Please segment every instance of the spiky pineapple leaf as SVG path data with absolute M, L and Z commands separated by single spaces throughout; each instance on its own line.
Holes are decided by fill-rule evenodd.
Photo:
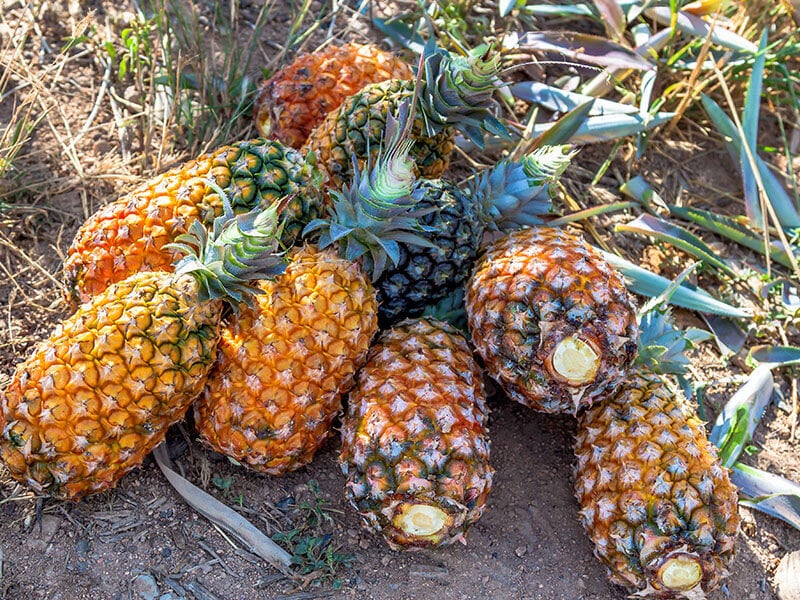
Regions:
M 800 485 L 787 479 L 759 469 L 737 462 L 733 467 L 731 474 L 731 480 L 737 487 L 739 491 L 739 502 L 743 505 L 782 520 L 800 530 Z
M 752 435 L 773 395 L 774 382 L 770 367 L 766 365 L 761 365 L 752 372 L 746 381 L 729 400 L 717 417 L 709 437 L 710 441 L 719 448 L 720 461 L 727 467 L 732 467 L 752 437 Z
M 800 347 L 788 346 L 781 346 L 759 345 L 751 348 L 748 358 L 763 364 L 766 364 L 772 367 L 787 366 L 800 364 Z
M 645 269 L 617 255 L 598 248 L 595 248 L 608 262 L 624 276 L 626 284 L 631 291 L 647 297 L 657 296 L 665 291 L 670 285 L 672 281 Z M 671 304 L 694 310 L 736 318 L 752 318 L 751 313 L 744 309 L 732 306 L 716 299 L 706 292 L 698 288 L 690 288 L 685 285 L 681 285 L 670 298 Z
M 721 270 L 734 278 L 736 275 L 735 271 L 726 263 L 709 247 L 697 236 L 677 225 L 662 218 L 647 214 L 642 214 L 634 220 L 624 224 L 620 224 L 615 227 L 615 231 L 631 232 L 650 236 L 658 240 L 674 245 L 707 264 Z

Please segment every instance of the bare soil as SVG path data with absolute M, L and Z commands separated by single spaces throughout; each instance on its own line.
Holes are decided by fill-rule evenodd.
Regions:
M 116 489 L 73 504 L 37 498 L 9 479 L 0 466 L 0 598 L 68 600 L 176 598 L 216 599 L 333 597 L 383 599 L 415 598 L 590 600 L 625 598 L 623 590 L 609 584 L 578 521 L 572 474 L 575 421 L 572 417 L 537 414 L 496 394 L 492 398 L 490 427 L 495 483 L 485 515 L 467 534 L 467 544 L 416 552 L 396 552 L 361 526 L 358 516 L 344 502 L 344 479 L 336 463 L 339 438 L 335 433 L 310 466 L 280 479 L 257 475 L 205 451 L 193 438 L 191 423 L 170 432 L 170 452 L 185 476 L 245 515 L 269 534 L 295 529 L 309 516 L 308 506 L 322 506 L 332 519 L 323 523 L 319 535 L 330 534 L 330 545 L 352 558 L 328 578 L 300 590 L 186 506 L 163 477 L 152 458 L 122 480 Z M 0 183 L 0 390 L 36 341 L 43 338 L 66 313 L 58 281 L 61 262 L 74 233 L 87 215 L 144 179 L 190 157 L 187 151 L 156 139 L 150 144 L 167 150 L 144 162 L 137 115 L 125 108 L 122 122 L 102 86 L 103 68 L 91 54 L 76 49 L 60 59 L 54 56 L 89 9 L 97 10 L 90 22 L 101 35 L 118 35 L 134 6 L 99 1 L 0 4 L 0 56 L 15 68 L 8 89 L 19 88 L 0 100 L 0 132 L 23 102 L 33 102 L 33 114 L 47 116 L 22 149 L 13 169 Z M 684 187 L 683 200 L 727 212 L 738 212 L 730 203 L 741 195 L 735 167 L 715 140 L 687 133 L 680 143 L 658 138 L 635 168 L 666 193 Z M 712 599 L 754 600 L 775 598 L 771 578 L 781 556 L 800 547 L 800 533 L 782 522 L 742 507 L 743 524 L 731 575 L 724 588 L 711 594 Z M 798 439 L 791 439 L 791 414 L 773 405 L 760 425 L 748 463 L 800 482 Z M 693 356 L 692 373 L 705 387 L 705 416 L 710 422 L 749 371 L 740 356 L 724 361 L 715 347 L 707 345 Z M 596 187 L 587 185 L 611 148 L 599 145 L 584 149 L 566 186 L 590 203 L 613 201 L 633 162 L 621 155 Z M 684 256 L 634 237 L 613 234 L 614 218 L 596 220 L 603 239 L 668 276 L 677 274 Z M 344 14 L 337 35 L 361 40 L 369 32 L 366 18 Z M 274 40 L 283 40 L 290 23 L 288 8 L 274 10 L 265 32 Z M 753 257 L 717 239 L 719 252 L 743 263 Z M 241 1 L 237 19 L 251 23 L 260 7 Z M 9 60 L 23 28 L 29 36 L 19 57 Z M 791 398 L 790 378 L 777 374 L 785 398 Z M 753 289 L 736 300 L 758 306 Z M 275 45 L 264 39 L 263 56 L 273 56 Z M 242 117 L 241 132 L 252 135 L 247 117 Z M 114 93 L 124 97 L 124 86 L 114 80 Z M 197 14 L 205 15 L 209 7 L 198 3 Z M 313 2 L 311 14 L 324 6 Z M 133 158 L 124 161 L 123 146 Z M 251 77 L 261 77 L 256 64 Z

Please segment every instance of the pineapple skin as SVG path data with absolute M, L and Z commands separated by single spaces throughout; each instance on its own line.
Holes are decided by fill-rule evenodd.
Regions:
M 514 232 L 495 241 L 478 261 L 466 287 L 465 303 L 472 340 L 489 373 L 512 399 L 541 412 L 568 412 L 575 414 L 582 408 L 590 405 L 620 385 L 637 352 L 638 330 L 633 302 L 621 277 L 582 239 L 559 229 L 543 227 L 531 227 Z M 599 358 L 599 365 L 593 379 L 585 385 L 576 386 L 560 378 L 553 368 L 551 354 L 558 343 L 568 336 L 576 336 L 590 343 Z
M 164 439 L 168 427 L 182 419 L 193 400 L 201 393 L 215 356 L 222 304 L 219 300 L 199 302 L 199 286 L 193 276 L 153 272 L 136 274 L 107 288 L 58 326 L 47 340 L 40 343 L 26 360 L 18 365 L 4 394 L 0 398 L 0 457 L 13 477 L 36 491 L 72 501 L 113 487 L 122 476 L 142 463 L 147 454 Z
M 475 202 L 454 184 L 444 180 L 419 180 L 414 191 L 422 196 L 414 211 L 422 213 L 418 220 L 421 225 L 432 229 L 436 248 L 431 248 L 400 243 L 398 265 L 388 267 L 375 282 L 380 304 L 379 313 L 382 323 L 391 324 L 403 317 L 413 317 L 421 314 L 426 307 L 444 298 L 464 284 L 476 260 L 484 232 L 486 228 Z
M 393 79 L 403 80 L 413 78 L 410 66 L 390 52 L 386 52 L 371 44 L 349 43 L 343 46 L 328 46 L 320 51 L 299 56 L 293 62 L 281 69 L 262 85 L 254 101 L 254 116 L 256 129 L 262 137 L 274 139 L 294 148 L 301 148 L 313 129 L 322 122 L 328 113 L 338 108 L 347 97 L 356 93 L 367 85 Z
M 346 98 L 339 108 L 328 113 L 324 121 L 312 130 L 301 151 L 307 154 L 313 151 L 318 161 L 318 167 L 328 175 L 328 184 L 336 190 L 351 182 L 354 174 L 353 159 L 357 160 L 359 170 L 363 169 L 367 158 L 373 165 L 378 154 L 386 124 L 387 114 L 395 114 L 402 101 L 412 99 L 414 92 L 414 81 L 393 79 L 364 87 L 361 91 Z M 455 145 L 454 127 L 447 126 L 432 137 L 423 134 L 424 128 L 423 117 L 416 114 L 410 136 L 414 141 L 411 154 L 420 177 L 436 179 L 448 168 L 450 155 Z
M 332 432 L 332 422 L 341 409 L 341 398 L 353 384 L 354 374 L 364 361 L 371 341 L 378 330 L 375 290 L 358 265 L 340 258 L 331 250 L 318 251 L 313 245 L 294 249 L 285 272 L 273 281 L 260 281 L 264 294 L 257 295 L 254 308 L 241 306 L 228 325 L 222 328 L 217 362 L 209 378 L 206 390 L 195 405 L 195 421 L 202 443 L 254 470 L 272 475 L 280 475 L 309 463 L 318 449 Z
M 270 204 L 287 195 L 294 194 L 283 211 L 286 218 L 283 240 L 289 245 L 305 224 L 322 213 L 322 199 L 313 188 L 314 170 L 297 151 L 270 140 L 242 141 L 201 156 L 150 180 L 134 191 L 101 208 L 81 226 L 68 250 L 64 266 L 64 277 L 69 301 L 73 308 L 104 290 L 110 285 L 140 271 L 171 271 L 178 254 L 163 247 L 187 232 L 192 222 L 199 220 L 208 228 L 223 211 L 223 200 L 206 182 L 210 177 L 223 189 L 235 212 L 239 213 Z
M 632 373 L 620 391 L 587 410 L 580 418 L 575 449 L 577 460 L 575 486 L 583 526 L 595 545 L 595 554 L 608 569 L 610 581 L 640 596 L 660 598 L 702 598 L 704 593 L 716 589 L 727 575 L 739 526 L 736 489 L 730 481 L 728 470 L 721 465 L 714 446 L 708 441 L 703 423 L 696 417 L 679 391 L 673 389 L 661 376 L 641 370 Z M 670 556 L 688 556 L 700 564 L 703 579 L 693 590 L 670 590 L 659 577 L 659 570 Z
M 392 549 L 433 547 L 464 540 L 464 533 L 484 512 L 494 471 L 489 464 L 489 443 L 486 426 L 488 415 L 481 373 L 465 338 L 451 325 L 431 319 L 409 319 L 383 332 L 370 351 L 366 365 L 358 372 L 356 385 L 350 393 L 347 412 L 342 425 L 341 467 L 347 479 L 346 494 L 350 503 L 361 515 L 366 525 L 383 536 Z M 420 504 L 436 506 L 448 514 L 444 528 L 435 534 L 421 537 L 406 532 L 397 522 L 403 508 Z

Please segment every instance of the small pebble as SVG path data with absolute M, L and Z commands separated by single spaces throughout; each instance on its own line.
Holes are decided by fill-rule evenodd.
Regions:
M 131 584 L 131 597 L 135 600 L 156 600 L 159 596 L 159 591 L 157 583 L 154 577 L 147 573 L 143 573 L 134 578 Z
M 527 553 L 528 549 L 526 545 L 521 545 L 523 546 L 518 546 L 514 551 L 516 556 L 520 558 L 524 557 Z

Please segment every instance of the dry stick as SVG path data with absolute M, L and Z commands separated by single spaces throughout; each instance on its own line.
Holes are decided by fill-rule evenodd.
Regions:
M 247 545 L 253 553 L 259 556 L 282 573 L 291 577 L 289 569 L 291 562 L 291 556 L 273 541 L 238 513 L 217 500 L 179 475 L 174 471 L 165 445 L 161 444 L 153 450 L 153 455 L 162 472 L 169 482 L 189 506 L 211 521 L 224 529 Z
M 672 133 L 690 105 L 698 96 L 709 83 L 710 79 L 705 80 L 698 85 L 697 81 L 703 68 L 704 62 L 710 50 L 712 40 L 711 37 L 717 23 L 717 19 L 719 14 L 718 10 L 709 28 L 709 32 L 699 53 L 695 67 L 690 75 L 689 79 L 685 84 L 687 92 L 683 97 L 675 111 L 675 115 L 666 129 L 664 133 L 666 137 Z M 717 63 L 720 66 L 726 62 L 730 53 L 726 53 Z
M 733 100 L 723 74 L 715 64 L 714 66 L 715 74 L 720 81 L 722 89 L 731 112 L 738 133 L 742 141 L 741 146 L 746 154 L 758 187 L 761 204 L 762 215 L 768 213 L 776 229 L 793 269 L 795 277 L 800 281 L 800 268 L 778 217 L 767 195 L 754 157 L 746 137 Z M 764 232 L 765 254 L 767 270 L 767 275 L 771 277 L 771 259 L 769 249 L 769 230 L 768 223 L 764 222 Z
M 106 66 L 101 84 L 96 98 L 91 111 L 86 121 L 81 129 L 75 137 L 71 140 L 70 146 L 73 150 L 75 148 L 75 144 L 82 138 L 92 125 L 98 114 L 103 99 L 110 84 L 111 72 L 111 62 L 109 61 Z

